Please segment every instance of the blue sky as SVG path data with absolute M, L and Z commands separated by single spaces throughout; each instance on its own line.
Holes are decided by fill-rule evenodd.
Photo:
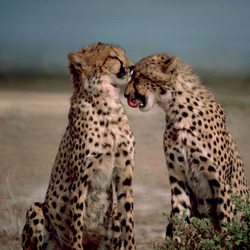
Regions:
M 169 1 L 165 0 L 129 0 L 125 1 L 109 0 L 76 0 L 72 1 L 66 0 L 45 0 L 41 1 L 27 0 L 1 0 L 0 7 L 0 73 L 17 72 L 21 70 L 31 72 L 67 72 L 67 53 L 98 41 L 116 44 L 122 46 L 126 51 L 128 56 L 135 62 L 150 54 L 164 52 L 173 55 L 179 55 L 187 62 L 193 65 L 199 70 L 212 70 L 225 73 L 237 73 L 241 71 L 249 72 L 250 66 L 250 0 L 212 0 L 208 1 L 184 0 Z

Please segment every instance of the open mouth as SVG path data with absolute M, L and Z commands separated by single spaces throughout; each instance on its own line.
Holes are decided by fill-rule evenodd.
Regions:
M 143 102 L 143 101 L 133 98 L 129 98 L 131 97 L 127 98 L 127 102 L 129 106 L 133 108 L 137 108 L 137 107 L 141 108 L 145 107 L 146 103 Z

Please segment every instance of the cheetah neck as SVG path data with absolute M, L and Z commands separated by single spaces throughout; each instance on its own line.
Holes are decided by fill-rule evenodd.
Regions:
M 166 121 L 169 123 L 176 124 L 177 127 L 184 128 L 188 128 L 191 126 L 193 117 L 196 116 L 200 116 L 202 110 L 205 110 L 208 105 L 214 105 L 215 101 L 213 94 L 209 91 L 201 84 L 199 79 L 196 75 L 189 72 L 188 70 L 188 74 L 181 73 L 177 76 L 174 84 L 175 88 L 172 94 L 171 100 L 164 108 L 166 115 Z
M 124 116 L 125 112 L 121 100 L 120 101 L 118 90 L 114 90 L 115 87 L 108 85 L 107 79 L 104 78 L 102 82 L 97 83 L 96 81 L 92 84 L 99 84 L 98 88 L 90 89 L 91 84 L 88 82 L 83 88 L 78 91 L 75 91 L 71 99 L 71 105 L 68 116 L 72 127 L 77 126 L 78 122 L 82 120 L 87 120 L 90 125 L 94 122 L 93 116 L 98 120 L 102 120 L 103 124 L 107 124 L 111 122 L 118 122 L 119 116 Z M 85 87 L 89 85 L 89 88 Z
M 100 78 L 101 89 L 104 94 L 109 98 L 111 98 L 111 100 L 118 99 L 119 99 L 119 90 L 116 84 L 116 82 L 109 76 L 105 75 Z
M 113 82 L 109 76 L 104 75 L 98 78 L 97 77 L 90 80 L 85 79 L 84 83 L 82 84 L 78 84 L 79 88 L 75 88 L 73 94 L 71 98 L 71 104 L 73 107 L 78 105 L 79 104 L 86 107 L 91 106 L 102 106 L 111 108 L 117 108 L 117 104 L 120 103 L 119 94 L 119 90 L 115 83 L 113 83 Z

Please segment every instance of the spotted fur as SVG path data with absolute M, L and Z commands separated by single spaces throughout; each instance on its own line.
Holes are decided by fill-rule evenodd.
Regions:
M 169 174 L 169 179 L 171 187 L 171 193 L 172 213 L 184 214 L 184 210 L 187 216 L 195 216 L 201 218 L 207 217 L 211 219 L 216 229 L 221 229 L 221 222 L 224 221 L 230 222 L 235 215 L 234 207 L 231 201 L 230 193 L 235 193 L 244 198 L 248 192 L 247 181 L 244 173 L 243 162 L 231 135 L 227 129 L 225 113 L 220 105 L 215 99 L 213 94 L 204 87 L 188 65 L 184 64 L 179 57 L 171 57 L 166 54 L 159 54 L 147 57 L 143 59 L 135 65 L 134 73 L 132 79 L 127 86 L 125 92 L 128 102 L 131 107 L 139 107 L 141 111 L 146 111 L 151 109 L 156 102 L 165 112 L 166 116 L 166 127 L 163 140 L 164 151 Z
M 130 80 L 133 69 L 133 63 L 126 58 L 123 50 L 116 46 L 99 43 L 89 46 L 77 52 L 73 52 L 68 55 L 69 67 L 72 76 L 74 87 L 68 118 L 68 125 L 59 147 L 52 171 L 44 203 L 34 203 L 28 211 L 22 237 L 22 243 L 23 249 L 122 249 L 135 249 L 134 236 L 133 207 L 132 179 L 134 164 L 134 139 L 122 104 L 119 98 L 118 85 L 125 84 Z

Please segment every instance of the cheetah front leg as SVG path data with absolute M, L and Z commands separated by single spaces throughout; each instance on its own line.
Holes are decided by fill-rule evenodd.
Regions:
M 170 170 L 169 171 L 169 177 L 171 192 L 171 207 L 172 205 L 171 215 L 175 214 L 176 213 L 190 217 L 193 213 L 191 203 L 190 191 L 188 186 L 186 182 L 185 175 L 176 175 L 174 171 Z
M 175 214 L 179 214 L 182 216 L 184 215 L 188 217 L 192 216 L 195 212 L 192 210 L 191 199 L 191 194 L 190 189 L 187 183 L 185 172 L 186 165 L 184 159 L 184 157 L 180 150 L 176 147 L 172 148 L 169 147 L 165 153 L 166 160 L 166 164 L 168 168 L 169 178 L 171 193 L 171 218 Z M 173 236 L 173 223 L 170 221 L 166 229 L 166 236 Z
M 171 192 L 171 213 L 170 217 L 171 217 L 175 214 L 179 214 L 180 216 L 184 216 L 187 218 L 191 217 L 194 213 L 192 209 L 191 200 L 191 194 L 185 179 L 185 175 L 178 175 L 171 169 L 169 169 L 169 177 Z M 173 226 L 174 226 L 171 220 L 170 220 L 168 226 L 167 224 L 166 232 L 166 236 L 168 236 L 172 237 L 173 235 Z
M 219 170 L 217 166 L 213 160 L 200 152 L 196 152 L 190 160 L 190 164 L 188 172 L 189 182 L 195 194 L 199 200 L 198 208 L 201 213 L 210 218 L 216 230 L 221 230 L 221 221 L 229 222 L 233 217 L 233 212 L 234 208 L 231 201 L 230 192 L 231 194 L 230 188 L 226 181 L 218 174 Z
M 129 249 L 133 250 L 137 248 L 135 247 L 134 232 L 133 208 L 132 178 L 134 165 L 134 153 L 132 149 L 129 153 L 126 149 L 122 149 L 116 156 L 117 156 L 116 160 L 119 166 L 116 172 L 116 189 L 118 204 L 118 213 L 121 227 L 121 231 L 124 249 Z M 121 244 L 116 244 L 114 249 L 121 249 Z M 116 239 L 113 240 L 116 241 Z
M 26 221 L 22 234 L 22 245 L 23 249 L 28 250 L 39 249 L 41 250 L 50 245 L 52 246 L 54 244 L 51 239 L 51 242 L 49 242 L 49 233 L 45 227 L 46 221 L 42 208 L 43 204 L 37 202 L 33 204 L 32 204 L 26 215 Z

